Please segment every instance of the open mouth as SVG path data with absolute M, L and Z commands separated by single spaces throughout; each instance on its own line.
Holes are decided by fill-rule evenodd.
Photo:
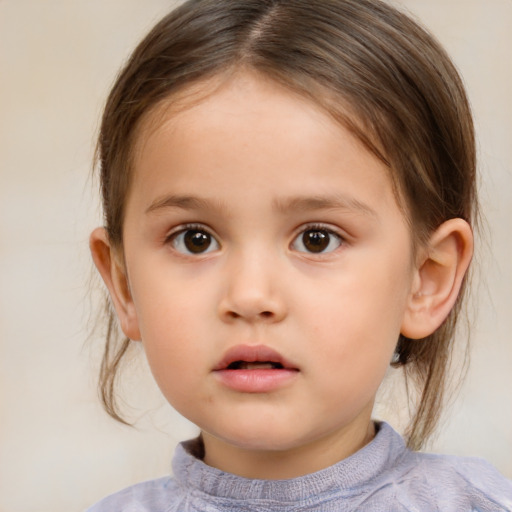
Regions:
M 222 359 L 215 367 L 213 371 L 234 370 L 299 370 L 292 362 L 288 361 L 280 354 L 273 349 L 263 345 L 238 345 L 228 350 Z
M 235 361 L 229 364 L 226 369 L 229 370 L 248 370 L 271 369 L 284 369 L 284 367 L 281 363 L 269 361 L 265 361 L 259 362 L 260 361 L 251 362 L 239 360 L 240 361 Z
M 222 385 L 238 393 L 258 394 L 275 392 L 293 385 L 300 371 L 296 364 L 286 359 L 274 349 L 264 345 L 240 345 L 229 348 L 219 362 L 213 369 L 214 376 Z

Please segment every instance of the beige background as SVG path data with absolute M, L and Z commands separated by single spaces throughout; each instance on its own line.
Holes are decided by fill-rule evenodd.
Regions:
M 89 232 L 100 221 L 94 182 L 89 179 L 93 143 L 103 100 L 119 66 L 142 35 L 172 4 L 163 0 L 0 0 L 0 475 L 0 512 L 77 512 L 106 494 L 132 483 L 167 473 L 174 445 L 195 430 L 167 407 L 159 407 L 161 400 L 151 384 L 143 362 L 135 362 L 131 372 L 141 377 L 125 385 L 133 417 L 140 419 L 135 430 L 119 425 L 102 413 L 95 395 L 95 374 L 102 341 L 96 336 L 87 341 L 92 310 L 87 290 L 91 271 L 86 240 Z M 402 0 L 402 4 L 421 19 L 446 46 L 464 75 L 476 115 L 482 178 L 482 200 L 488 224 L 487 246 L 479 257 L 483 276 L 477 296 L 478 317 L 473 328 L 473 362 L 468 378 L 433 450 L 486 457 L 512 479 L 512 257 L 512 0 Z

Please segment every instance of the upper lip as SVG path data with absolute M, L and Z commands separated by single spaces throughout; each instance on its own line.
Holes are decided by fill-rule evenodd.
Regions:
M 249 362 L 269 362 L 281 364 L 285 369 L 298 369 L 294 364 L 286 360 L 283 356 L 273 349 L 264 345 L 238 345 L 227 350 L 220 362 L 212 369 L 215 371 L 227 369 L 230 364 L 238 361 Z

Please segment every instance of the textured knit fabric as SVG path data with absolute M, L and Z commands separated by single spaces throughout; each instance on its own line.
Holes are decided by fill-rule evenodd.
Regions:
M 173 462 L 174 478 L 166 477 L 135 485 L 106 498 L 86 512 L 208 512 L 263 511 L 340 512 L 348 511 L 381 512 L 437 512 L 457 512 L 474 511 L 485 512 L 512 511 L 512 483 L 506 479 L 489 464 L 480 459 L 424 454 L 408 450 L 400 436 L 387 423 L 381 423 L 377 434 L 373 441 L 352 456 L 328 468 L 306 476 L 287 480 L 251 480 L 229 474 L 208 466 L 187 451 L 187 442 L 177 447 Z

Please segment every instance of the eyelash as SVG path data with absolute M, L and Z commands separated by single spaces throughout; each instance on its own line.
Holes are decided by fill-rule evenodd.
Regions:
M 299 237 L 304 237 L 304 234 L 308 232 L 321 232 L 325 233 L 337 240 L 337 247 L 328 251 L 322 250 L 317 252 L 313 251 L 298 251 L 310 255 L 316 255 L 321 256 L 336 251 L 338 248 L 346 243 L 345 239 L 340 233 L 324 224 L 315 223 L 304 226 L 301 226 L 300 230 L 294 237 L 290 245 L 292 246 L 302 239 Z M 332 240 L 329 240 L 327 248 L 331 244 Z M 304 245 L 303 239 L 302 241 L 303 245 Z
M 170 244 L 177 252 L 188 255 L 202 255 L 207 254 L 213 250 L 220 248 L 220 244 L 217 239 L 206 226 L 199 224 L 187 224 L 182 226 L 181 226 L 176 230 L 167 235 L 164 242 L 166 244 Z M 176 245 L 180 242 L 179 238 L 181 235 L 185 235 L 190 232 L 202 233 L 210 237 L 210 240 L 215 242 L 217 247 L 213 249 L 208 248 L 204 251 L 194 253 L 193 251 L 188 252 L 184 250 L 180 250 Z M 186 239 L 181 242 L 186 244 Z
M 220 243 L 207 227 L 201 224 L 187 224 L 180 227 L 166 236 L 164 243 L 172 245 L 175 251 L 183 254 L 200 256 L 211 252 L 217 250 L 221 247 Z M 344 237 L 331 228 L 325 225 L 316 223 L 304 226 L 295 234 L 290 246 L 293 249 L 304 254 L 319 255 L 328 254 L 336 250 L 345 243 Z M 301 243 L 305 249 L 304 235 L 309 232 L 326 233 L 329 237 L 326 248 L 321 246 L 326 240 L 321 238 L 313 241 L 318 245 L 320 250 L 301 250 L 296 247 Z M 186 236 L 187 233 L 194 233 L 199 234 L 203 234 L 209 237 L 206 249 L 195 252 L 189 247 L 181 248 L 177 245 L 184 245 L 188 243 L 196 244 L 197 249 L 201 249 L 200 245 L 202 240 L 200 238 L 181 239 L 180 236 Z M 333 237 L 337 246 L 328 251 L 324 250 L 332 245 Z M 212 250 L 211 246 L 213 241 L 214 246 Z

